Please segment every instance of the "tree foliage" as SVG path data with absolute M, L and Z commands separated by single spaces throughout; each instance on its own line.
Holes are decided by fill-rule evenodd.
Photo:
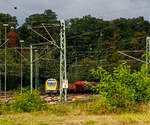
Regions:
M 96 89 L 95 91 L 99 92 L 103 99 L 104 98 L 105 98 L 107 102 L 106 105 L 111 107 L 108 108 L 126 108 L 131 105 L 142 103 L 146 103 L 150 101 L 150 87 L 149 80 L 150 82 L 150 77 L 145 75 L 147 71 L 146 66 L 144 65 L 142 66 L 140 71 L 137 71 L 131 72 L 131 70 L 130 66 L 125 63 L 122 63 L 122 64 L 115 68 L 114 67 L 113 74 L 112 74 L 103 69 L 104 68 L 98 67 L 95 71 L 93 68 L 92 73 L 95 78 L 99 78 L 99 84 L 94 88 L 92 89 Z
M 50 33 L 54 38 L 55 40 L 59 39 L 55 36 L 57 36 L 57 34 L 59 34 L 56 27 L 53 26 L 56 24 L 58 24 L 57 17 L 56 13 L 49 9 L 47 11 L 46 9 L 43 13 L 39 14 L 39 13 L 31 15 L 25 19 L 25 23 L 20 27 L 18 29 L 19 34 L 21 39 L 23 39 L 27 42 L 24 43 L 28 46 L 29 46 L 29 44 L 33 43 L 48 42 L 46 41 L 42 38 L 38 36 L 38 35 L 34 33 L 30 30 L 29 29 L 30 26 L 35 30 L 45 37 L 49 39 L 50 39 L 50 38 L 43 27 L 42 26 L 43 23 L 47 28 Z
M 117 66 L 124 60 L 128 60 L 128 62 L 131 66 L 131 70 L 135 69 L 139 69 L 142 63 L 138 63 L 124 56 L 119 54 L 118 51 L 127 50 L 131 51 L 134 50 L 146 50 L 145 46 L 146 38 L 150 33 L 150 23 L 143 18 L 144 17 L 130 18 L 131 19 L 121 18 L 107 21 L 99 18 L 92 17 L 91 15 L 87 15 L 80 18 L 73 18 L 66 20 L 66 28 L 67 54 L 67 69 L 70 82 L 75 82 L 75 78 L 76 73 L 72 70 L 78 69 L 78 77 L 76 80 L 85 80 L 92 81 L 96 80 L 89 75 L 89 70 L 95 66 L 103 66 L 107 70 L 113 72 L 112 69 Z M 19 34 L 19 39 L 23 39 L 25 41 L 24 46 L 29 47 L 30 44 L 36 43 L 47 42 L 36 34 L 29 30 L 29 26 L 33 27 L 34 29 L 45 37 L 51 40 L 49 36 L 41 25 L 43 22 L 54 39 L 59 46 L 60 41 L 59 39 L 60 27 L 58 26 L 59 22 L 57 18 L 57 14 L 50 9 L 46 9 L 43 13 L 39 13 L 33 14 L 28 17 L 26 17 L 25 21 L 21 26 L 16 29 L 17 25 L 17 19 L 9 14 L 5 14 L 1 13 L 0 16 L 0 26 L 2 30 L 1 35 L 1 43 L 4 43 L 4 36 L 5 32 L 3 24 L 5 23 L 9 23 L 8 31 L 10 31 L 10 27 L 13 26 L 16 28 L 13 30 Z M 57 52 L 53 52 L 46 58 L 55 59 L 55 61 L 44 62 L 42 59 L 39 63 L 40 65 L 40 71 L 43 74 L 41 79 L 43 84 L 44 75 L 55 76 L 53 77 L 59 78 L 59 49 Z M 10 58 L 10 62 L 13 60 L 18 60 L 14 64 L 19 64 L 20 56 L 15 56 L 10 53 L 10 55 L 8 55 L 14 59 Z M 29 64 L 27 61 L 23 61 L 24 67 L 26 69 L 23 74 L 29 74 Z M 142 53 L 126 53 L 141 59 Z M 29 48 L 23 55 L 29 59 Z M 48 50 L 48 51 L 44 51 L 45 54 L 49 51 L 53 50 L 53 47 Z M 83 62 L 84 59 L 88 62 Z M 70 70 L 73 76 L 70 75 Z M 41 53 L 40 49 L 38 53 Z M 75 64 L 77 59 L 77 65 Z M 80 65 L 84 65 L 81 68 Z M 19 47 L 21 45 L 18 43 Z M 2 59 L 4 57 L 1 55 Z M 4 59 L 1 60 L 4 61 Z

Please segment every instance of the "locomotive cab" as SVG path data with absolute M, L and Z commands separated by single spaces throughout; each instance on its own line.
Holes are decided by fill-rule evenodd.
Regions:
M 53 94 L 57 93 L 57 80 L 55 79 L 48 79 L 47 81 L 46 79 L 45 88 L 45 93 L 49 94 Z

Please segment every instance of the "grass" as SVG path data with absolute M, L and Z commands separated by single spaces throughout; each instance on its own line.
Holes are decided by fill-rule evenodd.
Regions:
M 85 113 L 81 113 L 81 115 L 74 115 L 74 113 L 70 113 L 67 115 L 64 114 L 64 115 L 59 116 L 56 114 L 49 113 L 48 111 L 39 111 L 41 112 L 23 113 L 12 114 L 2 115 L 0 117 L 0 125 L 150 125 L 150 113 L 138 114 L 128 113 L 116 115 L 115 114 L 111 115 L 89 115 Z
M 77 99 L 75 102 L 70 104 L 54 105 L 47 105 L 47 109 L 42 111 L 31 112 L 25 113 L 17 113 L 10 111 L 5 111 L 5 107 L 1 109 L 2 113 L 0 116 L 0 125 L 150 125 L 150 105 L 149 107 L 144 105 L 142 105 L 142 109 L 144 109 L 138 112 L 130 113 L 132 112 L 111 113 L 102 113 L 102 106 L 100 109 L 99 105 L 99 101 L 88 102 L 79 102 Z M 89 99 L 94 99 L 95 97 L 96 96 L 90 96 Z M 100 100 L 100 99 L 96 97 L 97 98 L 95 99 Z M 140 106 L 139 109 L 141 108 Z
M 112 114 L 92 114 L 82 110 L 80 106 L 75 103 L 74 104 L 54 105 L 50 105 L 46 111 L 42 111 L 27 113 L 14 113 L 4 114 L 0 115 L 0 125 L 150 125 L 150 112 L 136 113 L 132 113 Z

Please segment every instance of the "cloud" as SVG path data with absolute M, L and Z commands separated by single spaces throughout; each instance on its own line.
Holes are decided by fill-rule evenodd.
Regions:
M 127 18 L 134 17 L 143 16 L 150 21 L 150 17 L 148 12 L 150 11 L 150 1 L 148 0 L 1 0 L 0 5 L 0 12 L 6 13 L 10 13 L 14 16 L 17 16 L 19 20 L 20 25 L 24 19 L 30 15 L 36 13 L 40 13 L 44 12 L 45 9 L 52 9 L 57 14 L 59 19 L 65 18 L 65 19 L 77 17 L 81 17 L 89 14 L 96 17 L 107 19 L 113 19 L 122 17 Z M 14 6 L 18 6 L 18 10 L 14 10 Z

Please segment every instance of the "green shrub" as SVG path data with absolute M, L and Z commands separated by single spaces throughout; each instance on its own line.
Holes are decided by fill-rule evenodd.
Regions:
M 98 67 L 96 70 L 92 70 L 92 74 L 93 74 L 95 78 L 99 78 L 100 79 L 100 83 L 95 87 L 93 89 L 94 91 L 98 91 L 102 97 L 103 98 L 105 99 L 106 108 L 111 110 L 115 110 L 117 107 L 118 109 L 127 108 L 133 106 L 140 103 L 146 103 L 150 101 L 150 77 L 146 77 L 146 73 L 147 71 L 145 66 L 144 65 L 141 67 L 141 71 L 134 71 L 132 74 L 130 67 L 125 63 L 124 63 L 113 69 L 113 74 L 111 74 L 103 69 L 102 67 Z
M 45 107 L 44 104 L 43 106 L 44 102 L 41 98 L 38 91 L 34 91 L 31 93 L 30 91 L 26 91 L 25 93 L 20 94 L 16 94 L 13 100 L 10 101 L 9 106 L 10 104 L 10 109 L 16 112 L 29 112 L 34 111 L 41 110 Z
M 41 92 L 45 92 L 45 85 L 42 85 L 42 84 L 38 87 L 38 91 Z

